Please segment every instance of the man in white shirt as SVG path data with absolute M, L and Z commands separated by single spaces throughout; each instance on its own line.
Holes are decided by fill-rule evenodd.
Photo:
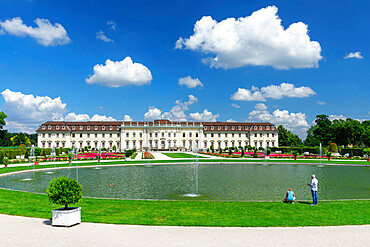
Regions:
M 312 174 L 311 179 L 312 177 L 311 183 L 307 184 L 311 188 L 311 192 L 313 199 L 313 204 L 310 204 L 314 206 L 318 204 L 317 190 L 318 188 L 318 180 L 316 179 L 314 174 Z

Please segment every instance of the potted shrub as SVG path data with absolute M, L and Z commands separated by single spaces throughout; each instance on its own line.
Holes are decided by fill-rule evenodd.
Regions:
M 75 204 L 79 202 L 82 196 L 82 185 L 78 183 L 75 179 L 72 179 L 62 176 L 53 179 L 50 183 L 48 189 L 46 191 L 50 202 L 65 206 L 62 208 L 52 210 L 52 226 L 70 226 L 75 225 L 81 222 L 81 207 L 68 207 L 69 204 Z
M 9 163 L 9 159 L 6 157 L 3 158 L 3 163 L 5 167 L 7 167 Z
M 293 152 L 294 158 L 294 160 L 297 160 L 298 152 L 296 151 Z
M 330 152 L 327 153 L 328 161 L 332 160 L 331 159 L 332 153 Z

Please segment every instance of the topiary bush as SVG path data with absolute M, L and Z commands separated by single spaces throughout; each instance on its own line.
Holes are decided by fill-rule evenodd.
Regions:
M 333 153 L 338 153 L 338 148 L 336 144 L 337 143 L 330 143 L 329 151 Z
M 75 179 L 71 179 L 67 177 L 63 176 L 55 178 L 50 182 L 48 189 L 46 191 L 50 202 L 61 205 L 64 205 L 64 209 L 68 209 L 68 204 L 77 204 L 80 200 L 82 197 L 82 189 L 83 191 L 82 185 L 78 183 Z

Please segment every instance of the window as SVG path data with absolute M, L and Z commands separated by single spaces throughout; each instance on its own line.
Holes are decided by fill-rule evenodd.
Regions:
M 72 130 L 75 130 L 75 126 L 72 126 Z
M 257 126 L 254 126 L 254 130 L 257 130 Z
M 65 128 L 64 124 L 62 127 L 62 130 L 66 129 Z
M 204 135 L 205 139 L 207 136 L 207 134 L 205 132 Z
M 211 132 L 211 138 L 215 137 L 214 136 L 213 132 L 212 134 Z
M 196 137 L 198 137 L 198 133 L 196 133 Z
M 232 126 L 232 130 L 235 130 L 235 126 Z
M 262 126 L 259 126 L 259 130 L 262 130 Z
M 99 135 L 95 134 L 95 138 L 99 137 L 97 136 Z
M 225 141 L 225 147 L 228 147 L 228 143 L 229 142 Z
M 56 126 L 56 130 L 59 130 L 59 126 Z
M 50 131 L 52 127 L 51 126 L 50 124 L 48 127 L 48 128 Z
M 214 126 L 211 126 L 211 130 L 214 130 Z
M 162 132 L 162 138 L 166 135 L 164 134 L 166 133 Z
M 80 134 L 80 138 L 84 137 L 83 136 L 83 134 Z
M 113 134 L 110 134 L 110 138 L 114 137 L 113 136 Z
M 189 135 L 190 139 L 192 137 L 192 133 L 190 131 Z
M 48 135 L 49 139 L 51 136 L 50 132 Z
M 105 130 L 105 126 L 102 126 L 102 130 Z
M 155 136 L 156 137 L 158 137 L 158 133 L 156 131 Z
M 103 132 L 102 137 L 103 138 L 105 138 L 105 134 Z
M 46 128 L 46 126 L 42 126 L 42 129 L 45 130 Z
M 225 138 L 227 138 L 228 134 L 226 132 L 225 134 Z
M 229 127 L 225 126 L 225 130 L 229 129 L 227 128 Z
M 266 130 L 269 130 L 269 126 L 266 126 Z
M 234 137 L 234 133 L 232 133 L 232 137 Z
M 150 138 L 152 138 L 152 133 L 149 133 Z
M 113 126 L 109 126 L 109 130 L 113 130 Z
M 238 130 L 241 130 L 241 126 L 238 126 Z
M 142 137 L 142 133 L 141 131 L 139 135 L 140 137 L 141 139 Z
M 219 139 L 221 136 L 221 134 L 219 132 L 218 135 Z
M 272 133 L 272 137 L 274 137 L 274 133 Z
M 88 138 L 90 138 L 90 134 L 88 132 L 87 137 Z
M 218 126 L 218 130 L 221 130 L 221 126 Z
M 276 128 L 273 126 L 272 125 L 271 130 L 274 130 Z
M 204 130 L 207 130 L 207 127 L 205 125 Z
M 256 134 L 255 132 L 254 137 L 257 137 L 257 133 Z
M 87 130 L 90 130 L 90 126 L 87 126 Z
M 272 147 L 274 147 L 274 141 L 272 141 Z
M 133 138 L 135 138 L 136 137 L 136 133 L 134 131 L 133 133 Z
M 129 134 L 130 133 L 126 132 L 126 138 L 129 138 Z
M 269 133 L 267 133 L 266 136 L 269 137 Z
M 64 132 L 62 135 L 63 139 L 65 136 Z
M 260 133 L 260 137 L 264 136 L 262 135 L 264 134 Z
M 249 127 L 245 126 L 245 130 L 248 130 L 248 128 Z
M 262 141 L 260 141 L 260 147 L 262 147 Z
M 94 129 L 97 130 L 98 130 L 98 126 L 95 126 Z
M 60 133 L 56 134 L 56 137 L 59 138 L 59 134 Z
M 83 130 L 83 126 L 81 124 L 80 129 L 81 130 Z
M 169 131 L 168 136 L 169 137 L 171 137 L 171 133 Z
M 240 132 L 239 134 L 239 138 L 240 138 L 242 134 Z
M 269 141 L 266 142 L 267 146 L 268 148 L 269 146 Z
M 257 141 L 255 141 L 254 144 L 255 147 L 257 147 Z
M 174 133 L 174 137 L 176 137 L 176 133 Z
M 75 134 L 73 132 L 72 137 L 75 137 Z
M 185 138 L 185 133 L 183 133 L 183 137 Z
M 204 141 L 204 148 L 207 148 L 207 141 Z

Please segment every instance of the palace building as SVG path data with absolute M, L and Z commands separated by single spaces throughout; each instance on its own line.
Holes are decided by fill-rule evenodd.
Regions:
M 164 120 L 150 121 L 111 121 L 93 122 L 94 121 L 78 122 L 50 121 L 40 125 L 37 131 L 38 135 L 38 147 L 45 148 L 59 147 L 69 148 L 73 147 L 82 148 L 89 146 L 92 148 L 106 148 L 112 150 L 114 147 L 120 151 L 128 149 L 147 150 L 177 150 L 208 149 L 213 145 L 214 149 L 229 147 L 249 146 L 256 147 L 271 147 L 278 146 L 278 131 L 275 125 L 266 122 L 262 123 L 255 122 L 251 123 L 245 122 L 183 122 Z

